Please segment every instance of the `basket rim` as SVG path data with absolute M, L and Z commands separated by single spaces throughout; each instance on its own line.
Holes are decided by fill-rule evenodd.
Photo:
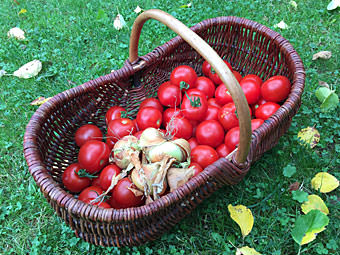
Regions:
M 150 216 L 156 211 L 170 207 L 173 204 L 188 196 L 211 178 L 213 169 L 221 163 L 231 165 L 236 163 L 222 158 L 206 168 L 201 174 L 191 179 L 185 184 L 174 191 L 147 205 L 137 207 L 122 209 L 105 209 L 90 205 L 78 200 L 56 183 L 47 171 L 42 160 L 39 156 L 39 150 L 35 136 L 40 130 L 41 124 L 47 116 L 47 112 L 62 105 L 63 102 L 69 98 L 70 94 L 74 97 L 91 90 L 95 87 L 115 80 L 119 78 L 129 77 L 135 73 L 134 66 L 138 65 L 139 60 L 144 60 L 149 65 L 155 57 L 160 57 L 166 53 L 165 48 L 169 51 L 184 41 L 180 36 L 176 36 L 132 63 L 127 60 L 124 66 L 118 70 L 109 74 L 104 75 L 57 94 L 41 106 L 32 116 L 26 128 L 24 139 L 24 154 L 31 174 L 42 191 L 46 193 L 49 199 L 57 202 L 58 206 L 65 208 L 70 214 L 96 221 L 108 222 L 117 221 L 121 222 L 125 221 L 138 219 Z M 259 23 L 248 19 L 234 16 L 223 16 L 207 19 L 202 21 L 190 28 L 196 32 L 207 27 L 222 22 L 226 24 L 230 22 L 234 22 L 243 27 L 251 29 L 258 33 L 261 33 L 274 42 L 291 63 L 294 69 L 291 94 L 277 112 L 264 123 L 259 129 L 253 131 L 251 144 L 260 138 L 262 134 L 271 128 L 271 124 L 274 119 L 279 119 L 284 116 L 300 103 L 304 85 L 305 75 L 303 64 L 298 54 L 287 40 L 278 33 Z M 250 165 L 251 161 L 252 148 L 249 153 L 247 162 L 244 167 L 245 172 Z M 80 211 L 84 212 L 79 215 Z M 64 196 L 60 199 L 60 195 Z

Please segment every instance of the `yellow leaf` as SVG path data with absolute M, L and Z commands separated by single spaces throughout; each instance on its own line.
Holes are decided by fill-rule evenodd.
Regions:
M 309 148 L 314 148 L 316 146 L 320 139 L 320 135 L 317 129 L 313 127 L 306 127 L 308 128 L 301 129 L 298 133 L 297 137 L 304 143 L 309 145 L 311 147 Z
M 38 105 L 38 106 L 43 104 L 48 101 L 51 97 L 46 98 L 44 97 L 38 97 L 38 98 L 34 100 L 29 104 L 34 105 Z
M 311 181 L 311 185 L 315 190 L 319 190 L 322 193 L 327 193 L 332 191 L 338 187 L 339 185 L 339 180 L 338 180 L 332 175 L 326 172 L 318 172 Z
M 318 233 L 319 233 L 326 229 L 324 228 L 316 230 L 309 232 L 307 232 L 304 237 L 303 237 L 300 245 L 303 245 L 308 243 L 314 240 L 315 240 L 316 237 Z
M 318 210 L 326 214 L 326 215 L 329 214 L 329 211 L 323 200 L 317 195 L 309 195 L 308 197 L 308 201 L 304 202 L 301 206 L 302 211 L 306 214 L 310 211 L 314 209 Z
M 232 206 L 230 203 L 228 206 L 228 209 L 230 213 L 231 218 L 240 226 L 243 237 L 247 236 L 251 231 L 254 223 L 254 219 L 251 210 L 246 207 L 243 205 Z
M 236 255 L 260 255 L 262 254 L 258 252 L 253 248 L 251 248 L 247 246 L 243 246 L 245 247 L 237 248 Z
M 26 13 L 28 11 L 25 9 L 21 9 L 18 14 L 18 15 Z

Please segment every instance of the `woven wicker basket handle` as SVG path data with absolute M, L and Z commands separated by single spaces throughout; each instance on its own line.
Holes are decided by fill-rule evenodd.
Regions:
M 131 63 L 138 60 L 138 44 L 142 28 L 145 22 L 151 18 L 159 21 L 164 24 L 178 34 L 206 60 L 209 62 L 226 86 L 232 97 L 235 104 L 239 119 L 240 135 L 240 142 L 236 156 L 236 163 L 241 164 L 245 162 L 249 152 L 251 137 L 251 124 L 249 108 L 244 94 L 237 80 L 218 54 L 200 37 L 181 22 L 165 12 L 156 9 L 152 9 L 144 12 L 137 17 L 135 21 L 131 32 L 129 53 L 130 55 L 129 59 Z

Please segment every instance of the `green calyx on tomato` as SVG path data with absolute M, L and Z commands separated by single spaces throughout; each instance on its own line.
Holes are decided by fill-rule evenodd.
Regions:
M 93 175 L 89 173 L 84 169 L 80 169 L 78 172 L 75 170 L 74 169 L 75 174 L 76 174 L 81 178 L 89 178 L 94 179 L 92 178 L 96 178 L 99 176 Z
M 197 107 L 197 108 L 201 106 L 202 105 L 200 99 L 200 97 L 194 97 L 196 96 L 189 97 L 189 96 L 186 91 L 185 94 L 188 99 L 189 100 L 192 107 Z
M 212 66 L 210 70 L 211 74 L 215 74 L 216 72 L 213 68 Z
M 119 112 L 121 113 L 121 118 L 128 118 L 128 114 L 127 111 L 123 111 Z
M 180 84 L 180 90 L 185 89 L 185 90 L 189 89 L 190 85 L 184 81 L 181 81 Z

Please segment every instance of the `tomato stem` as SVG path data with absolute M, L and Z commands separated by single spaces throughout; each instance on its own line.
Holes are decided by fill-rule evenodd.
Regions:
M 185 89 L 189 89 L 190 85 L 184 81 L 181 81 L 180 84 L 180 90 Z
M 212 66 L 211 69 L 212 70 L 210 70 L 212 74 L 215 74 L 216 73 L 214 69 L 213 68 Z
M 194 97 L 196 96 L 189 97 L 189 96 L 186 91 L 185 94 L 186 96 L 190 102 L 191 106 L 197 108 L 201 106 L 202 105 L 200 101 L 200 97 Z
M 126 111 L 122 111 L 120 112 L 121 114 L 121 118 L 128 118 L 128 112 Z
M 74 172 L 81 178 L 89 178 L 91 179 L 96 178 L 99 176 L 92 175 L 88 173 L 85 169 L 80 169 L 77 173 L 75 169 Z

